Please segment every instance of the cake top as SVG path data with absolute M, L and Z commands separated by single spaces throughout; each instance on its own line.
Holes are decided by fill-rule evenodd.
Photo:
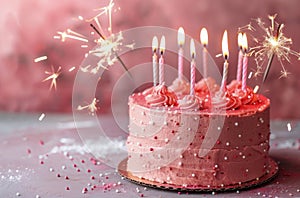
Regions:
M 217 85 L 215 80 L 209 77 L 201 80 L 195 84 L 195 95 L 190 95 L 188 92 L 190 85 L 186 81 L 178 79 L 174 80 L 173 84 L 169 87 L 163 84 L 151 87 L 140 93 L 136 93 L 129 97 L 131 101 L 147 108 L 165 109 L 166 108 L 170 110 L 182 110 L 194 112 L 204 112 L 208 113 L 215 112 L 222 112 L 234 114 L 239 114 L 244 113 L 248 114 L 252 112 L 262 111 L 268 107 L 270 103 L 268 99 L 262 95 L 255 93 L 252 88 L 248 86 L 245 91 L 241 89 L 242 83 L 235 80 L 226 86 L 226 91 L 224 92 L 220 91 L 220 87 Z

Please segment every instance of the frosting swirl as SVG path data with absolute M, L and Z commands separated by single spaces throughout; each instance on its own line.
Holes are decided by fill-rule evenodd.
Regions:
M 213 78 L 209 77 L 202 79 L 197 83 L 195 85 L 195 90 L 196 92 L 205 94 L 209 93 L 213 94 L 217 92 L 219 90 L 219 86 L 217 85 L 215 80 Z
M 200 101 L 200 100 L 197 96 L 187 95 L 182 98 L 184 99 L 179 100 L 178 103 L 179 107 L 184 110 L 191 110 L 195 111 L 200 109 L 202 101 Z
M 257 99 L 256 95 L 251 88 L 247 87 L 245 92 L 241 89 L 236 89 L 232 94 L 233 96 L 238 97 L 241 101 L 243 105 L 250 105 L 256 102 L 257 100 Z
M 182 79 L 176 78 L 173 82 L 171 86 L 169 86 L 169 89 L 179 95 L 185 95 L 189 94 L 190 89 L 189 87 L 189 83 Z
M 143 94 L 145 97 L 146 103 L 152 107 L 167 106 L 176 106 L 177 104 L 177 98 L 174 92 L 172 92 L 168 91 L 168 88 L 163 84 L 164 85 L 160 85 L 156 86 L 144 91 Z
M 242 104 L 241 100 L 238 97 L 234 96 L 228 92 L 227 92 L 223 95 L 218 95 L 212 98 L 211 104 L 212 102 L 212 107 L 216 109 L 231 110 L 233 110 L 239 108 Z

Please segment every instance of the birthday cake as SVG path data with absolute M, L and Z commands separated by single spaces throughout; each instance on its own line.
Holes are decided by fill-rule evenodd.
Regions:
M 172 86 L 168 88 L 164 84 L 152 87 L 140 93 L 134 93 L 129 98 L 129 135 L 127 141 L 128 154 L 127 169 L 133 175 L 139 178 L 163 184 L 171 184 L 176 186 L 189 187 L 205 186 L 210 187 L 220 187 L 247 182 L 254 180 L 258 180 L 268 172 L 269 163 L 268 158 L 270 127 L 269 121 L 270 101 L 262 95 L 256 94 L 249 86 L 245 91 L 241 90 L 241 83 L 237 81 L 231 82 L 227 87 L 226 92 L 220 95 L 219 87 L 211 77 L 198 82 L 195 86 L 195 96 L 181 94 L 188 84 L 178 83 L 176 79 Z M 177 92 L 169 90 L 177 90 Z

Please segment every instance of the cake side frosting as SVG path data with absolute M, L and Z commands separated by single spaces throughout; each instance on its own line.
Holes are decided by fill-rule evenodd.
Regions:
M 258 179 L 265 174 L 268 166 L 269 134 L 270 134 L 269 123 L 269 100 L 262 95 L 254 94 L 251 89 L 247 90 L 246 99 L 243 94 L 238 92 L 238 87 L 230 89 L 229 87 L 227 93 L 220 101 L 221 107 L 214 107 L 214 100 L 204 94 L 193 97 L 188 96 L 177 100 L 173 98 L 172 103 L 165 103 L 158 106 L 152 106 L 146 98 L 156 93 L 153 88 L 142 93 L 134 94 L 129 97 L 129 115 L 130 119 L 129 128 L 130 134 L 127 141 L 128 155 L 128 161 L 127 168 L 133 175 L 153 181 L 183 186 L 218 186 L 234 184 Z M 209 141 L 210 134 L 217 134 L 218 138 L 212 148 L 206 147 L 205 141 Z M 239 105 L 227 106 L 233 98 L 237 99 Z M 203 105 L 205 98 L 210 98 L 211 102 L 205 102 L 210 105 Z M 164 90 L 169 96 L 173 96 L 172 92 Z M 220 124 L 215 120 L 223 120 Z M 202 154 L 204 150 L 205 155 Z

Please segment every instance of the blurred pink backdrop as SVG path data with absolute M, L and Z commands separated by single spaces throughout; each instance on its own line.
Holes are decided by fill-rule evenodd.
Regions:
M 72 90 L 76 71 L 68 72 L 70 68 L 74 66 L 78 68 L 83 59 L 86 52 L 94 46 L 87 48 L 80 48 L 81 42 L 69 40 L 63 43 L 52 38 L 58 31 L 63 31 L 69 28 L 78 32 L 91 31 L 88 23 L 78 22 L 78 16 L 82 16 L 87 19 L 97 14 L 93 9 L 101 7 L 108 4 L 108 0 L 99 1 L 95 0 L 69 0 L 53 1 L 27 0 L 21 1 L 15 0 L 1 2 L 0 13 L 0 44 L 0 94 L 0 110 L 4 111 L 71 112 Z M 232 0 L 223 1 L 219 0 L 190 0 L 182 1 L 178 0 L 168 1 L 150 0 L 146 1 L 134 0 L 123 1 L 115 0 L 115 8 L 121 7 L 113 15 L 113 28 L 114 32 L 140 26 L 147 26 L 151 25 L 169 27 L 175 29 L 183 25 L 186 33 L 199 40 L 199 33 L 202 27 L 207 27 L 209 35 L 209 52 L 213 57 L 221 52 L 221 37 L 224 29 L 228 29 L 231 55 L 230 65 L 237 65 L 237 48 L 236 39 L 238 27 L 246 25 L 253 19 L 260 17 L 268 22 L 268 15 L 278 14 L 277 21 L 285 24 L 284 32 L 286 36 L 293 39 L 293 50 L 300 51 L 300 25 L 299 0 L 267 0 L 263 1 L 257 0 L 248 1 Z M 300 80 L 298 76 L 300 72 L 299 62 L 296 58 L 292 58 L 291 63 L 286 62 L 285 66 L 290 73 L 289 77 L 279 79 L 281 67 L 277 60 L 274 60 L 269 76 L 261 92 L 271 99 L 272 110 L 271 114 L 272 118 L 293 119 L 300 118 L 300 106 L 297 100 L 300 96 Z M 62 74 L 58 79 L 58 89 L 49 91 L 50 82 L 41 82 L 48 76 L 43 72 L 50 71 L 52 65 L 56 71 L 62 65 Z M 131 66 L 147 59 L 147 54 L 140 57 L 123 58 L 127 66 Z M 33 59 L 47 54 L 48 59 L 38 63 L 34 63 Z M 235 77 L 236 66 L 229 68 L 229 80 Z M 97 94 L 102 95 L 110 90 L 106 87 L 100 90 Z M 222 58 L 215 58 L 216 63 L 222 68 Z M 250 61 L 252 70 L 255 68 L 253 61 Z M 149 54 L 149 61 L 151 61 L 151 54 Z M 148 38 L 150 43 L 152 38 Z

